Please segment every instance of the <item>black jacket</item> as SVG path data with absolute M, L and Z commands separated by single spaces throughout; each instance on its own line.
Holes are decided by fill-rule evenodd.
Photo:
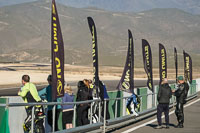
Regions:
M 160 86 L 157 97 L 157 99 L 160 104 L 169 104 L 170 100 L 171 96 L 172 98 L 172 93 L 171 88 L 168 83 L 166 83 L 161 85 Z
M 184 103 L 187 101 L 185 101 L 187 97 L 187 94 L 189 89 L 189 85 L 188 84 L 184 82 L 184 83 L 178 85 L 178 89 L 176 90 L 174 94 L 176 97 L 176 101 L 180 103 Z
M 88 86 L 84 86 L 86 85 L 82 82 L 84 81 L 79 81 L 77 87 L 78 85 L 78 89 L 76 101 L 85 101 L 89 99 L 89 91 L 87 87 Z

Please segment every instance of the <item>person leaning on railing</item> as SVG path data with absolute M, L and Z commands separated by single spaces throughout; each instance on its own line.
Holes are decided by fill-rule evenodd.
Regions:
M 85 104 L 81 104 L 77 105 L 77 118 L 76 120 L 77 126 L 81 126 L 84 125 L 89 124 L 88 115 L 88 110 L 89 104 L 87 103 L 83 103 Z M 78 102 L 79 101 L 87 101 L 89 98 L 89 93 L 88 88 L 84 83 L 83 81 L 79 81 L 77 86 L 78 88 L 76 101 Z
M 102 107 L 101 115 L 104 119 L 104 105 L 105 101 L 104 103 L 105 100 L 103 99 L 109 99 L 109 97 L 107 91 L 106 85 L 101 81 L 99 81 L 99 88 L 100 90 L 99 95 L 102 101 L 102 105 L 101 103 Z M 105 109 L 106 113 L 106 120 L 110 119 L 109 108 L 109 101 L 106 101 L 106 111 Z
M 48 86 L 39 91 L 40 98 L 41 97 L 43 98 L 41 99 L 45 99 L 49 102 L 61 102 L 62 100 L 62 98 L 57 98 L 57 99 L 53 101 L 52 98 L 52 75 L 49 75 L 47 79 L 47 80 L 49 84 Z M 52 108 L 53 110 L 53 106 L 49 105 L 48 107 L 47 118 L 48 123 L 51 127 L 52 128 L 53 115 Z M 61 110 L 61 105 L 56 105 L 55 120 L 55 131 L 58 131 L 58 120 Z
M 41 99 L 38 94 L 36 87 L 33 83 L 30 83 L 30 77 L 27 75 L 23 75 L 22 78 L 22 83 L 23 87 L 18 91 L 18 95 L 22 97 L 22 98 L 26 103 L 37 102 L 41 101 Z M 28 107 L 27 105 L 26 107 L 26 112 L 29 113 L 31 111 L 32 107 L 33 106 Z
M 30 83 L 30 77 L 27 75 L 23 75 L 22 78 L 22 83 L 23 87 L 18 91 L 18 95 L 22 97 L 22 98 L 26 103 L 41 102 L 41 98 L 39 97 L 38 92 L 35 85 L 32 83 Z M 30 116 L 31 116 L 33 106 L 26 106 L 25 109 L 26 109 L 27 117 L 25 120 L 26 122 L 26 119 Z M 40 109 L 41 109 L 41 113 L 43 113 L 43 112 L 42 108 L 39 108 L 42 106 L 38 105 L 40 106 L 35 106 L 37 107 L 36 109 L 40 111 Z
M 74 108 L 73 110 L 74 105 L 73 104 L 70 104 L 66 105 L 62 105 L 63 115 L 62 113 L 63 127 L 66 127 L 66 129 L 73 128 L 72 122 L 73 116 L 73 112 Z M 67 84 L 67 85 L 64 89 L 65 93 L 63 99 L 62 97 L 62 102 L 73 102 L 74 100 L 74 96 L 72 92 L 71 86 Z

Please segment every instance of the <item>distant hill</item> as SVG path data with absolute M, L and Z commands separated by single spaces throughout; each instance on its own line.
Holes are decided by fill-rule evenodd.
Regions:
M 108 11 L 121 12 L 139 12 L 156 8 L 177 8 L 193 14 L 200 14 L 200 1 L 198 0 L 56 0 L 57 3 L 63 4 L 67 6 L 75 7 L 80 8 L 84 8 L 93 7 L 103 9 Z M 45 1 L 49 2 L 53 0 L 0 0 L 0 7 L 23 3 L 27 2 L 38 1 Z
M 12 5 L 24 3 L 35 1 L 38 1 L 36 0 L 0 0 L 0 7 Z
M 94 8 L 85 8 L 85 9 L 69 7 L 63 5 L 57 4 L 58 11 L 65 45 L 65 63 L 73 64 L 88 65 L 92 65 L 91 48 L 91 35 L 88 27 L 87 18 L 88 16 L 92 16 L 96 24 L 99 48 L 99 61 L 101 66 L 102 65 L 123 66 L 125 62 L 128 40 L 128 34 L 127 30 L 129 29 L 133 32 L 135 47 L 135 67 L 142 67 L 141 39 L 144 38 L 148 40 L 152 47 L 154 60 L 154 67 L 158 67 L 158 43 L 162 43 L 166 46 L 169 57 L 168 63 L 170 67 L 174 67 L 173 60 L 173 47 L 176 46 L 180 56 L 182 54 L 182 50 L 184 49 L 193 56 L 193 65 L 200 66 L 199 58 L 200 54 L 199 40 L 200 36 L 200 16 L 190 14 L 174 8 L 166 9 L 155 9 L 138 13 L 121 13 L 106 11 Z M 45 0 L 15 5 L 2 7 L 0 9 L 0 61 L 18 61 L 41 62 L 50 62 L 50 29 L 51 5 L 50 1 L 43 1 Z M 182 62 L 182 56 L 178 59 Z
M 177 8 L 185 11 L 191 13 L 196 14 L 200 14 L 200 1 L 198 0 L 56 0 L 59 2 L 68 6 L 83 8 L 84 7 L 94 7 L 99 8 L 110 11 L 127 12 L 139 12 L 156 8 Z

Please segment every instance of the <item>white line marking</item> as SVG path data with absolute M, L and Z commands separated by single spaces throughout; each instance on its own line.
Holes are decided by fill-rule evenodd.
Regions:
M 154 119 L 145 123 L 135 127 L 127 130 L 121 133 L 128 133 L 133 131 L 137 129 L 145 126 L 152 123 L 157 121 L 157 117 L 156 119 Z M 189 106 L 199 101 L 200 101 L 200 98 L 184 106 L 184 108 Z M 174 113 L 176 111 L 172 111 L 168 114 L 170 115 Z M 164 118 L 164 115 L 161 117 Z

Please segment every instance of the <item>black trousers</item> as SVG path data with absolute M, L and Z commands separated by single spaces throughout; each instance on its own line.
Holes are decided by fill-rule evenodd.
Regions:
M 184 121 L 184 116 L 183 107 L 183 103 L 177 102 L 175 113 L 177 118 L 178 123 L 180 124 L 178 125 L 183 125 Z
M 106 101 L 106 120 L 110 119 L 109 108 L 108 110 L 109 102 L 110 101 Z M 104 119 L 104 100 L 102 104 L 102 110 L 101 115 Z
M 55 131 L 58 131 L 58 121 L 59 115 L 61 111 L 61 109 L 56 109 L 55 114 Z M 52 128 L 53 123 L 52 125 L 53 121 L 53 112 L 52 111 L 54 110 L 49 110 L 47 114 L 48 116 L 47 115 L 48 119 L 47 118 L 48 122 L 48 123 L 51 127 Z
M 77 107 L 77 117 L 76 122 L 77 126 L 80 126 L 85 125 L 90 123 L 88 119 L 88 105 L 82 105 L 81 107 L 81 105 Z
M 162 116 L 162 112 L 164 112 L 165 116 L 165 119 L 166 125 L 169 125 L 169 104 L 158 104 L 157 109 L 157 117 L 158 125 L 162 125 L 162 121 L 161 116 Z

